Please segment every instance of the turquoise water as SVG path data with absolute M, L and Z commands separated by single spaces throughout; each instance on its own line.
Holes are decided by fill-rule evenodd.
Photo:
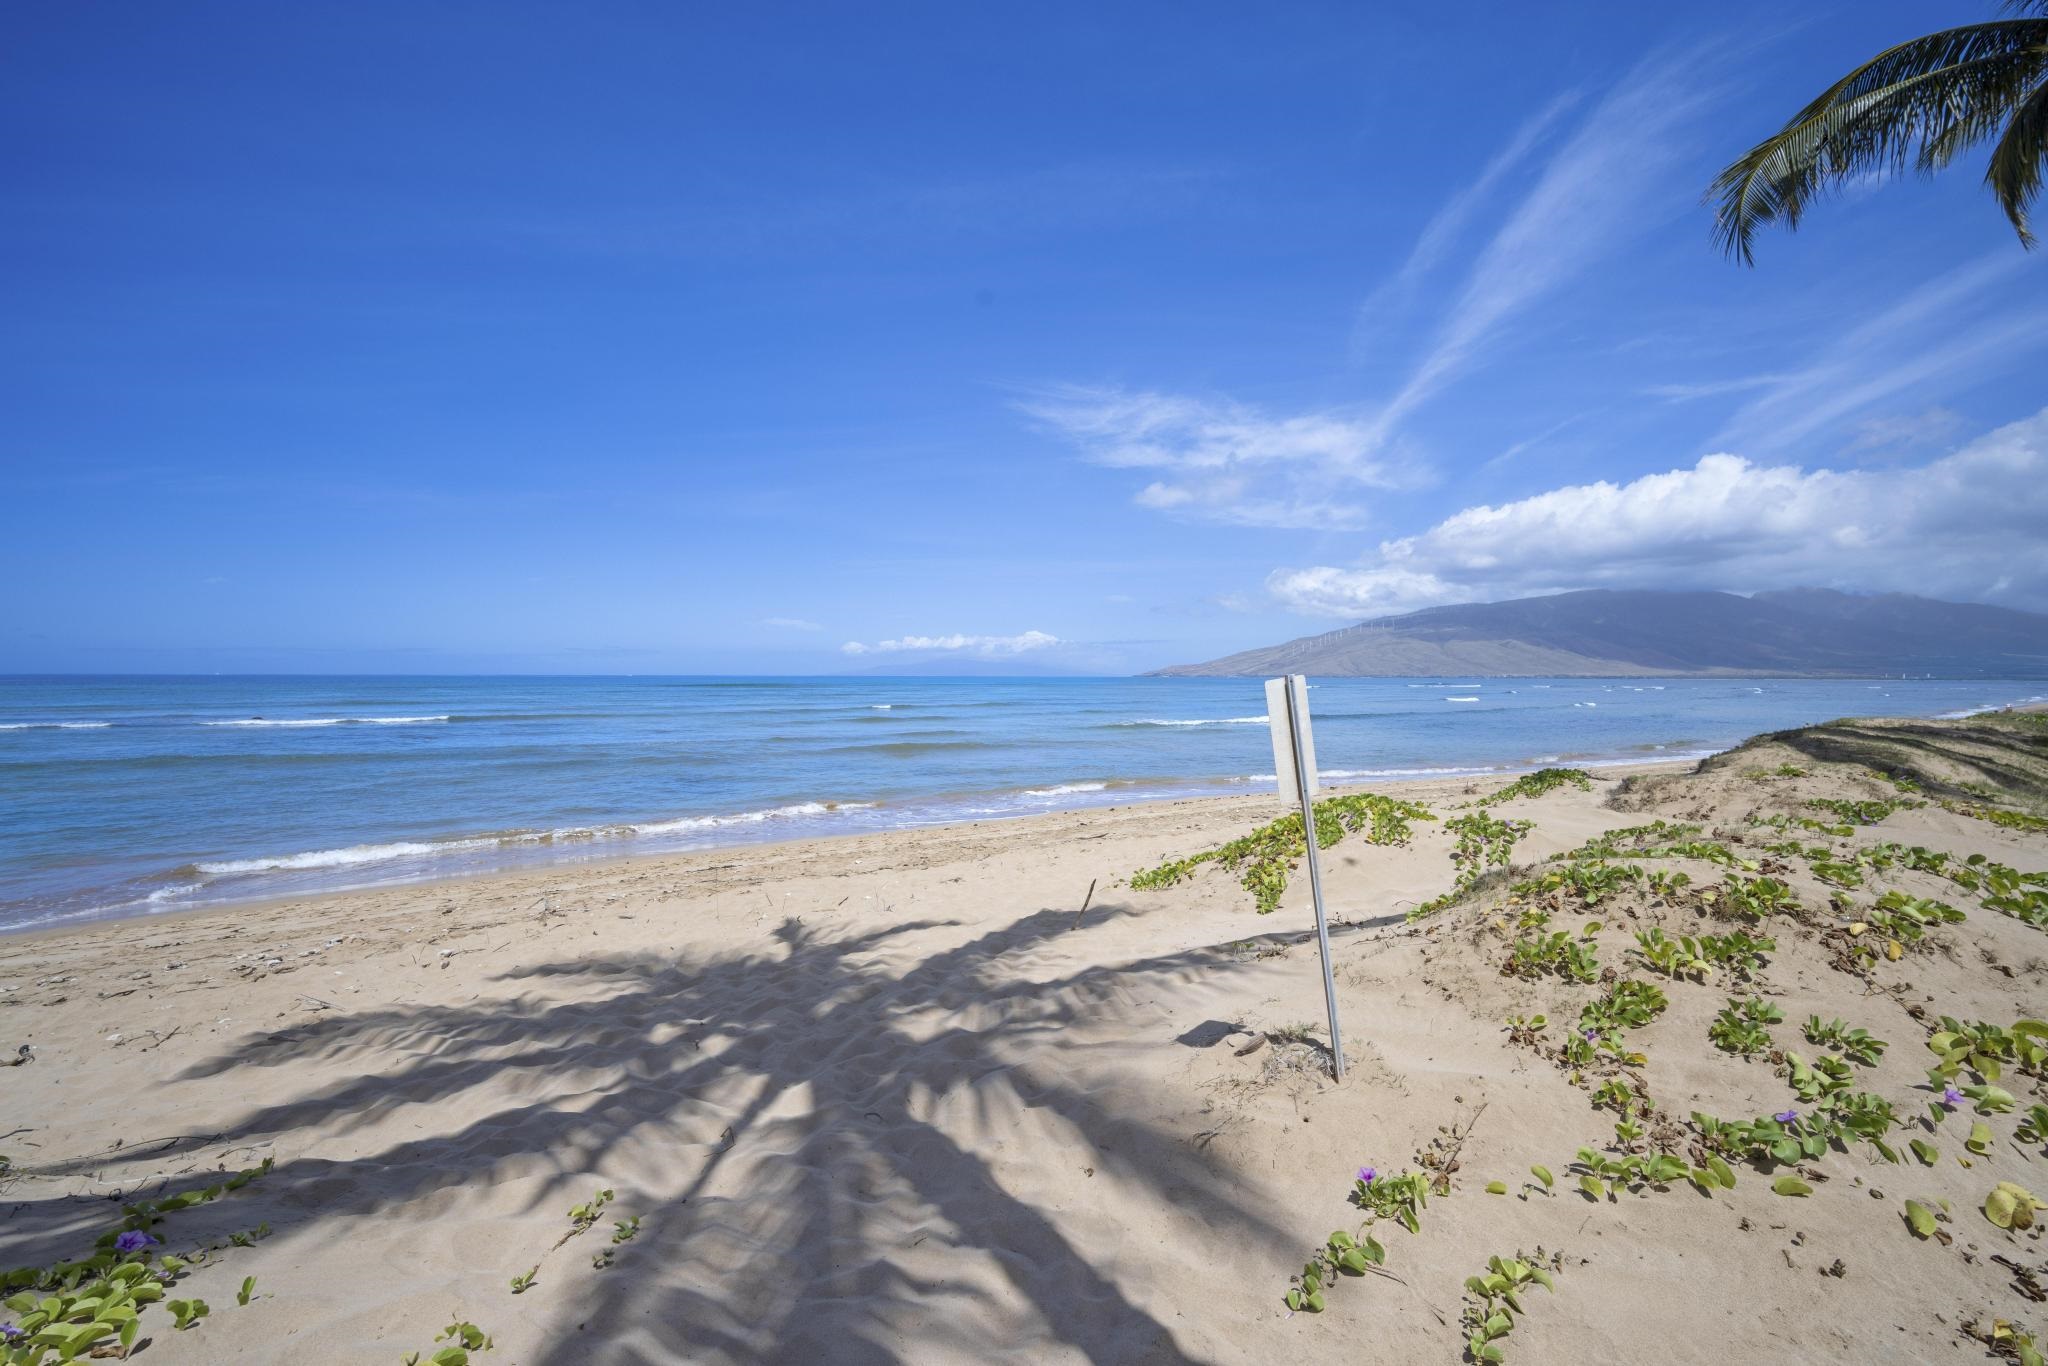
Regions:
M 0 928 L 624 854 L 1024 815 L 1064 807 L 1272 788 L 1261 682 L 1235 679 L 179 678 L 0 678 Z M 1318 681 L 1311 696 L 1320 766 L 1334 783 L 1705 754 L 1760 731 L 1852 714 L 1942 714 L 2037 697 L 2040 682 L 1521 679 L 1476 681 L 1367 679 Z

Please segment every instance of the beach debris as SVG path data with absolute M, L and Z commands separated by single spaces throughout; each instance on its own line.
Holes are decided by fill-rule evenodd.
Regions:
M 1097 879 L 1092 879 L 1079 909 L 1072 924 L 1069 928 L 1074 929 L 1079 928 L 1089 906 L 1092 902 L 1092 897 L 1097 885 Z

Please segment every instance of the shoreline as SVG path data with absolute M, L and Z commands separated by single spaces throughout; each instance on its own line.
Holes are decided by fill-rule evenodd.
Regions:
M 0 835 L 0 935 L 351 890 L 739 846 L 1273 790 L 1260 707 L 1212 689 L 1084 688 L 1074 697 L 1025 688 L 843 687 L 800 699 L 739 689 L 593 688 L 562 693 L 486 680 L 455 687 L 226 689 L 170 698 L 149 687 L 92 705 L 99 730 L 23 732 L 9 778 L 30 801 L 23 826 Z M 1876 708 L 1932 717 L 1997 708 L 2026 697 L 2024 679 L 1970 687 L 1873 684 L 1771 693 L 1721 684 L 1519 679 L 1510 687 L 1370 679 L 1319 682 L 1319 725 L 1332 788 L 1386 788 L 1420 776 L 1486 779 L 1559 764 L 1597 771 L 1704 757 L 1753 733 Z
M 708 869 L 725 871 L 752 861 L 765 866 L 830 856 L 889 855 L 897 844 L 911 845 L 925 836 L 990 827 L 1014 832 L 1019 841 L 1042 837 L 1048 828 L 1076 817 L 1130 818 L 1147 814 L 1184 813 L 1204 824 L 1231 818 L 1249 827 L 1285 814 L 1274 792 L 1264 790 L 1201 796 L 1173 796 L 1103 805 L 1078 805 L 1025 814 L 971 817 L 914 826 L 743 841 L 683 850 L 614 851 L 584 859 L 563 859 L 534 865 L 380 881 L 285 894 L 206 902 L 129 915 L 97 914 L 58 922 L 0 929 L 0 949 L 132 930 L 140 926 L 184 926 L 207 918 L 344 912 L 348 904 L 406 895 L 440 899 L 460 890 L 481 897 L 522 897 L 545 883 L 610 880 L 631 873 L 686 875 Z M 1520 768 L 1361 783 L 1325 784 L 1325 792 L 1365 789 L 1391 797 L 1438 801 L 1532 769 Z M 1689 769 L 1702 759 L 1689 757 L 1650 761 L 1577 764 L 1612 779 Z
M 0 941 L 68 928 L 160 920 L 173 916 L 360 892 L 525 875 L 542 876 L 616 861 L 690 857 L 811 841 L 880 838 L 982 823 L 1011 824 L 1078 812 L 1112 812 L 1135 806 L 1270 799 L 1276 791 L 1268 774 L 1224 780 L 1091 779 L 1020 791 L 1024 795 L 1076 797 L 1032 810 L 1003 811 L 969 808 L 972 814 L 943 814 L 971 794 L 951 794 L 889 803 L 865 801 L 818 802 L 801 819 L 832 819 L 845 813 L 902 810 L 930 806 L 941 815 L 877 827 L 745 837 L 748 830 L 772 831 L 788 809 L 591 828 L 590 832 L 530 831 L 483 832 L 433 841 L 393 841 L 389 847 L 406 849 L 413 857 L 446 864 L 470 852 L 495 866 L 428 868 L 418 872 L 395 872 L 407 859 L 362 860 L 395 868 L 391 875 L 356 881 L 326 881 L 303 889 L 165 898 L 161 909 L 149 909 L 158 895 L 54 915 L 42 920 L 0 926 Z M 1326 791 L 1368 790 L 1396 795 L 1414 785 L 1473 783 L 1512 777 L 1551 764 L 1609 773 L 1696 763 L 1721 751 L 1702 748 L 1663 758 L 1582 758 L 1567 754 L 1524 763 L 1403 771 L 1401 777 L 1357 776 L 1358 771 L 1336 770 L 1322 783 Z M 679 824 L 725 833 L 679 845 L 637 832 L 640 827 Z M 301 853 L 248 862 L 286 864 L 310 855 Z M 635 850 L 630 846 L 640 839 L 656 846 Z M 1141 795 L 1146 787 L 1162 789 L 1157 795 Z

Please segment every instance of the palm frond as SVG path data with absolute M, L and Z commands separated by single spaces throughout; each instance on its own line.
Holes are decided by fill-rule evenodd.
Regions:
M 2003 136 L 1994 148 L 1985 178 L 2024 243 L 2031 247 L 2035 239 L 2028 222 L 2028 211 L 2042 184 L 2044 169 L 2048 169 L 2048 84 L 2037 90 L 2013 115 Z
M 1715 239 L 1721 249 L 1751 264 L 1756 230 L 1773 222 L 1795 229 L 1809 202 L 1851 176 L 1870 171 L 1901 171 L 1911 159 L 1925 172 L 1938 169 L 1966 147 L 1995 132 L 2008 113 L 2027 100 L 2048 70 L 2048 19 L 2025 18 L 1965 26 L 1897 45 L 1849 73 L 1801 110 L 1781 130 L 1725 169 L 1707 192 L 1709 201 L 1717 200 Z M 2048 0 L 2023 0 L 2047 10 Z

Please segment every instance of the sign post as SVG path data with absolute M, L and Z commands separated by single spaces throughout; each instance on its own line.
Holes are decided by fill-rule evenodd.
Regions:
M 1334 985 L 1314 812 L 1314 798 L 1318 788 L 1305 675 L 1295 674 L 1267 681 L 1265 686 L 1279 788 L 1283 798 L 1299 801 L 1304 828 L 1304 839 L 1326 1001 L 1335 1079 L 1343 1082 L 1345 1064 Z

